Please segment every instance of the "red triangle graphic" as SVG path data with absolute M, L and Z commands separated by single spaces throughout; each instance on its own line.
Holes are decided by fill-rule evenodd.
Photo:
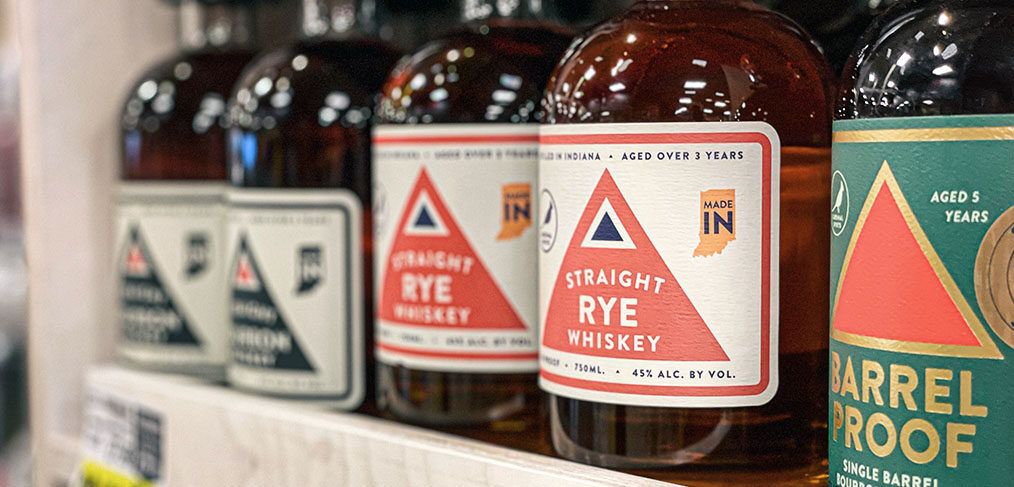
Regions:
M 148 275 L 148 265 L 144 255 L 138 244 L 132 244 L 127 253 L 126 263 L 127 267 L 127 272 L 132 275 Z
M 251 261 L 250 252 L 244 239 L 241 243 L 236 265 L 233 283 L 238 289 L 249 291 L 256 291 L 260 289 L 260 278 Z
M 893 193 L 885 180 L 877 191 L 875 198 L 857 237 L 841 283 L 832 325 L 834 330 L 859 336 L 913 343 L 978 347 L 983 345 L 974 333 L 913 233 Z
M 241 257 L 241 259 L 237 269 L 236 278 L 236 283 L 245 286 L 251 286 L 253 282 L 253 277 L 252 270 L 249 263 L 245 258 Z
M 430 178 L 423 167 L 411 192 L 396 228 L 397 232 L 385 268 L 379 306 L 379 318 L 393 323 L 429 327 L 483 329 L 526 329 L 526 327 L 462 232 Z
M 728 357 L 651 242 L 616 185 L 607 169 L 594 190 L 580 219 L 563 260 L 548 307 L 543 345 L 565 352 L 602 357 L 676 361 L 729 361 Z M 634 348 L 636 336 L 643 336 L 642 351 Z M 653 351 L 648 337 L 658 337 Z M 623 298 L 630 300 L 624 314 L 622 302 Z M 639 275 L 642 285 L 637 286 Z

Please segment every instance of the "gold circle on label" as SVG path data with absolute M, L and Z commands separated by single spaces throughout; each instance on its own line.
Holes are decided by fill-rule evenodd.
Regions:
M 1011 207 L 998 218 L 986 234 L 980 247 L 976 261 L 974 278 L 976 295 L 981 311 L 992 330 L 1009 346 L 1014 347 L 1014 207 Z

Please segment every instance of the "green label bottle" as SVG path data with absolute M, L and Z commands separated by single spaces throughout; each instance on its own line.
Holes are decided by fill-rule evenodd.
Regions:
M 829 411 L 830 486 L 1008 486 L 1014 477 L 1014 456 L 1010 451 L 1014 379 L 1014 166 L 1014 5 L 999 1 L 934 1 L 910 2 L 885 14 L 867 33 L 868 41 L 847 67 L 843 94 L 834 128 L 831 222 L 832 226 Z

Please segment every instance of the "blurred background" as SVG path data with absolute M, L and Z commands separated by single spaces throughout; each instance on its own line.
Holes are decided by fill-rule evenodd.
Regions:
M 0 0 L 0 487 L 27 485 L 29 460 L 26 420 L 28 412 L 25 387 L 26 295 L 27 279 L 23 246 L 20 195 L 18 96 L 19 91 L 18 4 L 36 0 Z M 836 70 L 840 70 L 862 32 L 873 18 L 896 0 L 758 0 L 762 4 L 793 18 L 814 36 Z M 458 23 L 457 0 L 386 0 L 387 22 L 382 35 L 408 52 Z M 268 0 L 259 9 L 258 20 L 259 37 L 264 48 L 298 36 L 298 0 Z M 621 12 L 634 2 L 630 0 L 556 0 L 561 19 L 579 30 Z M 162 0 L 137 0 L 132 8 L 151 11 L 163 18 L 170 19 L 171 6 Z M 102 0 L 88 0 L 86 4 L 103 5 Z M 164 52 L 172 51 L 173 45 L 167 44 Z M 65 0 L 68 4 L 84 0 Z

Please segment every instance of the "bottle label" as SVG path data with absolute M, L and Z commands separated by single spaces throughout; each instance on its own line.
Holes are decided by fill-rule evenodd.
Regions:
M 552 394 L 594 402 L 657 407 L 721 407 L 761 405 L 769 401 L 777 389 L 780 148 L 778 135 L 769 124 L 755 122 L 734 123 L 657 123 L 568 125 L 544 126 L 541 134 L 540 173 L 540 309 L 542 320 L 540 386 Z
M 921 485 L 925 486 L 1008 485 L 1014 475 L 1014 462 L 1010 461 L 1010 443 L 1014 430 L 1010 415 L 1014 372 L 1010 358 L 1014 349 L 1014 115 L 895 118 L 836 122 L 833 147 L 832 210 L 830 421 L 830 485 Z
M 374 139 L 376 263 L 378 310 L 377 354 L 380 362 L 419 369 L 453 372 L 534 372 L 538 369 L 535 330 L 537 269 L 533 193 L 537 172 L 538 127 L 496 124 L 395 127 L 378 127 Z
M 228 355 L 228 328 L 224 325 L 226 312 L 224 287 L 225 279 L 224 252 L 224 184 L 195 182 L 182 183 L 131 182 L 120 185 L 116 227 L 116 266 L 120 281 L 120 321 L 122 337 L 118 352 L 128 361 L 160 367 L 193 369 L 207 367 L 209 374 L 220 374 Z
M 358 196 L 346 189 L 237 189 L 230 192 L 228 240 L 231 251 L 229 279 L 232 332 L 232 358 L 228 372 L 230 382 L 240 387 L 274 395 L 326 401 L 346 410 L 356 409 L 365 398 L 365 330 L 363 288 L 362 209 Z

